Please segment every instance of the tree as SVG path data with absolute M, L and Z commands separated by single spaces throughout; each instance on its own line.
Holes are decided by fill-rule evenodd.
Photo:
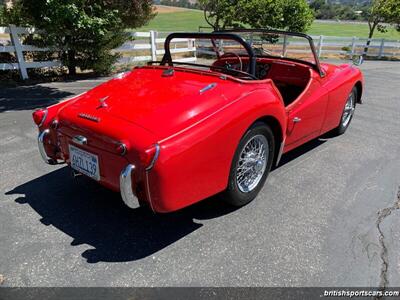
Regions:
M 369 33 L 368 37 L 369 39 L 364 50 L 364 55 L 367 54 L 370 43 L 370 40 L 373 36 L 376 29 L 381 32 L 386 32 L 388 24 L 396 26 L 396 30 L 400 31 L 400 5 L 398 4 L 398 0 L 373 0 L 373 1 L 369 9 L 366 13 L 367 18 L 369 27 Z
M 302 32 L 306 31 L 314 19 L 312 11 L 305 0 L 219 0 L 215 1 L 209 0 L 201 0 L 201 4 L 204 11 L 206 21 L 216 30 L 228 27 L 249 26 L 255 28 L 267 28 L 280 29 L 292 31 Z
M 130 37 L 125 33 L 125 28 L 133 28 L 143 25 L 154 16 L 151 0 L 144 0 L 140 1 L 132 0 L 126 1 L 114 0 L 21 0 L 9 11 L 10 16 L 19 9 L 20 23 L 28 24 L 46 32 L 37 42 L 52 46 L 61 50 L 60 57 L 69 70 L 69 74 L 74 75 L 77 67 L 84 69 L 92 69 L 98 73 L 106 73 L 110 71 L 112 64 L 117 60 L 117 55 L 109 51 L 120 46 Z
M 204 17 L 207 23 L 215 30 L 219 30 L 224 29 L 227 27 L 231 27 L 235 25 L 239 18 L 237 12 L 238 4 L 239 0 L 199 0 L 200 6 L 204 12 Z

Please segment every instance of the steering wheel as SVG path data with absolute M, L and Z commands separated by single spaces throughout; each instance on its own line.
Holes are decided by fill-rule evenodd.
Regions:
M 238 58 L 239 62 L 240 69 L 239 70 L 239 71 L 243 71 L 243 62 L 241 58 L 238 54 L 231 52 L 228 52 L 224 53 L 224 54 L 220 56 L 220 60 L 221 59 L 225 58 L 229 56 L 233 56 L 237 58 Z

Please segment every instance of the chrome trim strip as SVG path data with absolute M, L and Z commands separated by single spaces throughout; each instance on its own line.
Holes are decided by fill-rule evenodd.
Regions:
M 217 83 L 212 83 L 208 85 L 199 91 L 201 95 L 202 94 L 205 93 L 205 92 L 210 90 L 216 87 L 217 85 Z
M 39 152 L 44 162 L 48 164 L 53 165 L 60 164 L 55 159 L 48 157 L 48 156 L 45 150 L 44 144 L 44 140 L 46 136 L 51 132 L 49 131 L 51 130 L 47 129 L 42 132 L 39 133 L 38 138 L 38 144 Z
M 156 149 L 156 152 L 154 157 L 149 167 L 147 168 L 146 169 L 146 189 L 148 201 L 153 212 L 155 212 L 153 205 L 152 200 L 149 182 L 149 172 L 151 171 L 159 157 L 161 148 L 159 144 L 157 144 L 155 145 Z
M 156 152 L 154 157 L 151 163 L 146 169 L 146 171 L 147 171 L 151 170 L 154 166 L 159 157 L 160 152 L 160 148 L 159 144 L 157 144 L 155 145 L 156 149 Z
M 281 144 L 279 152 L 277 158 L 275 166 L 278 166 L 280 161 L 283 154 L 283 151 L 285 143 L 285 139 L 284 139 Z
M 140 207 L 139 201 L 135 194 L 134 195 L 132 184 L 132 174 L 135 170 L 135 166 L 131 164 L 128 164 L 122 171 L 120 175 L 120 191 L 123 202 L 129 207 L 133 209 Z
M 146 189 L 148 201 L 150 205 L 151 210 L 154 212 L 155 212 L 152 201 L 150 188 L 149 183 L 149 171 L 146 171 Z
M 48 109 L 44 109 L 45 113 L 43 118 L 38 126 L 39 127 L 41 127 L 44 123 L 47 117 L 48 113 Z

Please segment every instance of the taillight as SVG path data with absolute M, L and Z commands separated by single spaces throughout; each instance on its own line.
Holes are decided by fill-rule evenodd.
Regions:
M 41 126 L 42 126 L 47 116 L 48 110 L 46 109 L 39 109 L 35 111 L 34 110 L 33 115 L 32 113 L 33 119 L 36 125 L 40 127 Z
M 141 162 L 146 169 L 147 170 L 148 170 L 152 169 L 154 165 L 158 158 L 160 150 L 160 146 L 157 144 L 150 147 L 150 148 L 140 154 L 140 158 Z

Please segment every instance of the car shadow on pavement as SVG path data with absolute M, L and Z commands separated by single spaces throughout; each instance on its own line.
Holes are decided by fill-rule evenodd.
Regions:
M 64 167 L 25 183 L 6 193 L 8 195 L 25 195 L 15 199 L 17 203 L 28 204 L 42 217 L 40 221 L 47 226 L 52 225 L 72 238 L 71 246 L 86 244 L 94 248 L 83 251 L 82 255 L 89 263 L 106 262 L 122 262 L 139 260 L 155 253 L 197 230 L 204 225 L 194 220 L 206 220 L 219 217 L 230 213 L 238 209 L 223 203 L 221 195 L 217 195 L 174 213 L 164 214 L 154 214 L 149 208 L 129 209 L 123 203 L 119 194 L 106 189 L 95 182 L 83 176 L 77 180 L 72 178 L 69 167 Z M 284 155 L 278 168 L 323 144 L 326 140 L 316 139 Z
M 286 164 L 311 151 L 317 148 L 326 142 L 329 137 L 328 135 L 324 135 L 323 137 L 317 138 L 306 143 L 284 154 L 281 159 L 278 166 L 272 168 L 275 169 L 281 167 Z
M 142 259 L 166 247 L 202 227 L 203 225 L 194 221 L 215 218 L 229 213 L 235 210 L 221 201 L 220 196 L 216 196 L 174 213 L 166 214 L 154 214 L 148 208 L 130 209 L 123 204 L 119 194 L 106 189 L 89 179 L 80 176 L 79 182 L 71 178 L 69 167 L 64 167 L 21 185 L 6 193 L 7 195 L 24 194 L 14 201 L 21 204 L 29 204 L 41 217 L 41 222 L 47 226 L 51 225 L 71 237 L 73 246 L 86 244 L 94 248 L 83 251 L 82 255 L 89 263 L 106 262 L 124 262 Z
M 49 87 L 38 85 L 29 86 L 7 87 L 0 88 L 0 113 L 5 111 L 20 110 L 25 110 L 39 108 L 49 106 L 58 103 L 62 99 L 73 95 L 73 93 L 68 92 L 60 90 L 56 88 Z

